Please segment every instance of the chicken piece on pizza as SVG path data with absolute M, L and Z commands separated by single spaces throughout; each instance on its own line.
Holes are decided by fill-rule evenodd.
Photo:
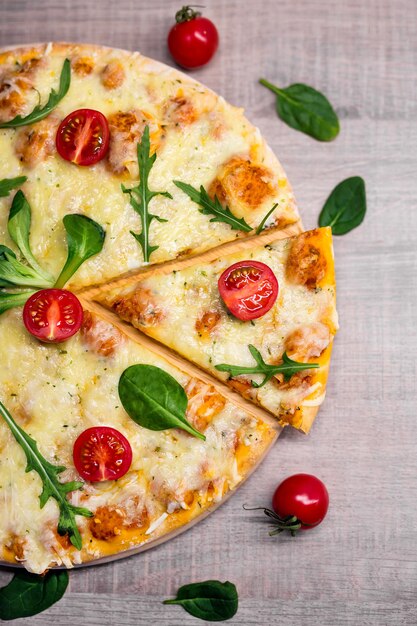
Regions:
M 278 240 L 265 246 L 253 246 L 209 263 L 198 263 L 169 273 L 161 271 L 139 281 L 132 281 L 125 287 L 102 291 L 97 299 L 134 326 L 227 383 L 242 395 L 274 414 L 282 424 L 290 424 L 307 432 L 324 398 L 333 338 L 338 327 L 335 299 L 335 280 L 331 228 L 321 228 L 291 238 Z M 277 370 L 271 373 L 272 365 Z

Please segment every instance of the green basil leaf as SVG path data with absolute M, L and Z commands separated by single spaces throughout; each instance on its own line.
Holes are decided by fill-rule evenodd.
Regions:
M 27 180 L 27 176 L 22 176 L 9 179 L 4 179 L 0 180 L 0 197 L 7 197 L 12 190 L 22 185 Z
M 69 59 L 65 59 L 60 76 L 60 79 L 58 91 L 52 89 L 47 102 L 44 106 L 38 105 L 35 107 L 31 113 L 24 117 L 18 115 L 10 121 L 0 123 L 0 128 L 15 128 L 34 123 L 43 119 L 55 108 L 68 92 L 71 80 L 71 64 Z
M 26 302 L 29 297 L 37 291 L 23 291 L 14 293 L 10 293 L 0 290 L 0 315 L 6 311 L 12 308 L 19 306 L 23 306 Z M 9 286 L 7 285 L 2 285 L 0 281 L 0 286 Z
M 169 374 L 160 368 L 150 365 L 139 365 L 129 366 L 120 377 L 118 390 L 123 407 L 129 415 L 136 423 L 145 428 L 156 431 L 174 428 L 180 428 L 201 439 L 205 440 L 205 436 L 198 432 L 186 419 L 185 415 L 188 402 L 187 396 L 182 386 Z
M 342 235 L 350 231 L 360 225 L 365 217 L 366 209 L 366 193 L 364 180 L 358 176 L 345 179 L 336 186 L 331 193 L 325 203 L 319 217 L 319 226 L 331 226 L 333 235 Z
M 186 585 L 183 586 L 178 590 L 176 598 L 171 600 L 165 600 L 163 604 L 179 604 L 190 614 L 200 619 L 210 621 L 224 621 L 233 617 L 236 613 L 238 609 L 238 595 L 237 590 L 234 584 L 229 582 L 221 583 L 220 581 L 208 580 L 208 581 Z
M 55 288 L 62 288 L 69 280 L 81 265 L 89 258 L 95 255 L 101 251 L 104 245 L 105 233 L 104 229 L 96 222 L 85 215 L 77 214 L 70 214 L 63 217 L 63 222 L 67 235 L 68 256 L 65 264 L 55 284 Z
M 23 192 L 20 189 L 15 195 L 10 209 L 8 221 L 8 231 L 11 238 L 34 271 L 39 278 L 39 287 L 51 287 L 54 281 L 52 276 L 41 267 L 33 256 L 30 245 L 31 209 L 29 204 Z
M 260 79 L 260 83 L 277 95 L 276 106 L 278 115 L 287 125 L 308 135 L 320 141 L 331 141 L 338 135 L 340 127 L 338 118 L 332 106 L 328 100 L 322 93 L 307 85 L 300 83 L 293 84 L 286 88 L 279 88 L 264 79 Z
M 68 573 L 66 570 L 50 571 L 43 576 L 34 575 L 29 573 L 24 570 L 19 570 L 14 576 L 8 585 L 0 589 L 0 619 L 5 621 L 32 616 L 42 612 L 50 607 L 61 599 L 65 592 L 68 584 Z

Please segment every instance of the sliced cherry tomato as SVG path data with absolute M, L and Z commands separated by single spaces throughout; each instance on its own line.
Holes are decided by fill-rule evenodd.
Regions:
M 274 511 L 281 518 L 285 518 L 294 515 L 301 524 L 301 529 L 306 530 L 320 524 L 323 520 L 327 513 L 329 504 L 329 497 L 328 492 L 323 482 L 315 476 L 308 474 L 300 473 L 286 478 L 277 488 L 273 496 L 272 505 Z
M 177 12 L 175 18 L 177 23 L 171 28 L 168 37 L 168 47 L 171 54 L 177 64 L 187 69 L 193 69 L 204 65 L 208 63 L 214 55 L 218 47 L 219 38 L 217 29 L 211 20 L 201 16 L 201 14 L 194 11 L 190 6 L 184 6 L 181 10 Z
M 237 318 L 244 321 L 255 319 L 264 315 L 271 309 L 277 298 L 279 289 L 277 280 L 271 269 L 264 263 L 249 260 L 238 262 L 226 269 L 221 275 L 218 281 L 220 295 L 229 311 Z
M 28 299 L 23 310 L 23 321 L 28 332 L 38 339 L 44 342 L 57 343 L 65 341 L 72 336 L 80 329 L 83 318 L 83 310 L 80 302 L 76 296 L 71 292 L 63 289 L 45 289 L 37 292 Z
M 79 436 L 75 442 L 73 450 L 73 456 L 74 464 L 78 472 L 83 479 L 93 482 L 97 482 L 118 479 L 125 475 L 129 469 L 132 461 L 132 450 L 129 442 L 124 435 L 117 430 L 111 427 L 101 426 L 96 426 L 83 431 Z
M 57 150 L 61 157 L 66 160 L 82 166 L 88 166 L 96 163 L 101 160 L 106 156 L 109 145 L 110 133 L 108 123 L 105 117 L 101 112 L 90 109 L 79 109 L 69 114 L 61 123 L 58 129 L 56 137 L 56 144 Z

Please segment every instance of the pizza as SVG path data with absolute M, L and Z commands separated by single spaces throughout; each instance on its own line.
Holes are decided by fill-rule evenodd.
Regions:
M 303 230 L 291 187 L 282 167 L 255 127 L 233 106 L 194 79 L 139 54 L 91 45 L 57 43 L 0 51 L 0 435 L 1 464 L 0 559 L 39 574 L 54 566 L 71 567 L 148 548 L 176 534 L 217 507 L 256 467 L 287 422 L 307 431 L 324 396 L 332 342 L 337 326 L 331 232 L 325 228 L 284 239 Z M 263 317 L 238 321 L 218 292 L 218 277 L 232 265 L 247 260 L 268 267 L 280 287 Z M 237 373 L 232 368 L 250 366 L 254 355 L 260 355 L 268 371 L 267 380 Z
M 196 261 L 190 266 L 169 272 L 154 273 L 149 277 L 101 292 L 96 298 L 138 329 L 174 350 L 206 371 L 226 382 L 244 396 L 274 414 L 283 425 L 290 424 L 307 432 L 324 397 L 333 339 L 338 326 L 335 304 L 335 278 L 330 228 L 321 228 L 264 245 L 250 247 L 203 264 Z M 231 375 L 234 366 L 249 368 L 257 365 L 248 347 L 252 345 L 269 365 L 280 364 L 284 353 L 297 362 L 319 364 L 318 369 L 299 369 L 289 379 L 279 372 L 260 386 L 252 386 L 252 379 L 258 385 L 263 382 L 262 372 Z M 248 293 L 248 282 L 256 286 L 256 291 Z M 225 276 L 223 298 L 221 276 Z M 269 308 L 271 293 L 276 298 Z M 231 364 L 229 368 L 219 368 L 221 364 Z M 275 287 L 270 281 L 276 277 Z M 245 295 L 239 296 L 243 288 Z

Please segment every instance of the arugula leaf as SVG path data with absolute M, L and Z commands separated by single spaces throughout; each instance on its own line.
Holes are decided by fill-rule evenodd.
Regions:
M 278 203 L 275 203 L 272 207 L 267 213 L 262 220 L 256 230 L 256 235 L 258 235 L 263 231 L 265 224 L 269 217 L 274 211 L 278 205 Z
M 23 306 L 26 302 L 29 297 L 37 291 L 22 291 L 14 293 L 10 293 L 0 290 L 0 315 L 9 309 L 19 306 Z M 0 285 L 1 287 L 1 280 Z
M 5 621 L 32 616 L 42 612 L 60 600 L 65 593 L 68 583 L 69 578 L 66 570 L 49 571 L 43 576 L 32 574 L 23 569 L 16 572 L 9 584 L 0 589 L 0 619 Z
M 166 600 L 162 604 L 177 604 L 182 606 L 189 614 L 200 619 L 210 621 L 224 621 L 233 617 L 236 613 L 238 609 L 238 593 L 235 585 L 227 581 L 223 583 L 215 580 L 209 580 L 202 582 L 189 584 L 181 587 L 178 591 L 176 599 Z
M 192 427 L 185 417 L 188 401 L 187 396 L 183 388 L 173 377 L 163 370 L 155 366 L 149 365 L 134 365 L 127 368 L 121 375 L 118 388 L 120 399 L 125 410 L 136 423 L 145 428 L 156 431 L 174 428 L 180 428 L 205 441 L 205 436 Z
M 12 190 L 22 185 L 27 180 L 27 176 L 22 176 L 9 179 L 4 179 L 0 180 L 0 197 L 7 197 Z
M 92 512 L 85 508 L 72 505 L 67 498 L 68 493 L 81 489 L 84 483 L 79 481 L 74 481 L 62 484 L 58 479 L 58 475 L 67 469 L 63 466 L 55 466 L 45 459 L 40 452 L 35 441 L 18 425 L 0 400 L 0 414 L 10 429 L 14 437 L 24 452 L 27 460 L 26 472 L 36 471 L 40 477 L 43 485 L 43 490 L 39 497 L 40 501 L 40 508 L 44 507 L 50 497 L 55 499 L 58 505 L 60 513 L 57 530 L 60 535 L 68 535 L 71 542 L 79 551 L 82 547 L 82 542 L 80 533 L 76 524 L 75 515 L 88 517 L 93 516 Z
M 272 365 L 265 362 L 261 354 L 253 345 L 248 345 L 249 350 L 256 362 L 256 366 L 251 367 L 239 366 L 224 364 L 215 365 L 217 371 L 228 372 L 232 378 L 240 375 L 257 374 L 264 374 L 264 380 L 259 384 L 251 379 L 251 385 L 256 388 L 263 387 L 275 374 L 282 373 L 285 381 L 288 381 L 296 372 L 320 367 L 320 364 L 310 363 L 303 363 L 297 362 L 289 358 L 285 351 L 282 357 L 283 364 L 277 365 Z
M 54 281 L 53 277 L 41 268 L 34 257 L 31 250 L 30 245 L 31 208 L 23 192 L 20 189 L 15 195 L 11 206 L 8 221 L 8 231 L 11 238 L 18 247 L 23 256 L 34 270 L 34 276 L 39 277 L 39 287 L 51 287 Z
M 366 210 L 366 193 L 364 180 L 360 176 L 355 176 L 346 179 L 339 183 L 332 191 L 325 203 L 319 217 L 319 226 L 331 226 L 333 235 L 342 235 L 352 230 L 361 224 L 365 216 Z
M 320 141 L 331 141 L 338 135 L 340 127 L 338 118 L 332 106 L 328 100 L 322 93 L 307 85 L 300 83 L 293 84 L 285 88 L 279 88 L 268 81 L 260 78 L 259 82 L 273 92 L 277 96 L 276 103 L 276 107 L 278 115 L 287 125 L 308 135 Z
M 84 261 L 100 252 L 104 246 L 105 233 L 104 229 L 96 222 L 85 215 L 77 214 L 70 214 L 63 217 L 63 222 L 67 235 L 68 254 L 66 262 L 55 284 L 55 288 L 62 288 L 69 280 L 81 265 Z
M 52 89 L 47 102 L 44 106 L 38 105 L 33 109 L 31 113 L 24 117 L 18 115 L 11 120 L 0 123 L 0 128 L 15 128 L 34 123 L 43 119 L 55 108 L 68 92 L 71 80 L 71 68 L 70 59 L 65 59 L 60 76 L 58 92 Z
M 166 222 L 169 221 L 149 212 L 149 202 L 156 196 L 160 195 L 172 199 L 172 195 L 168 192 L 152 191 L 149 189 L 148 182 L 149 175 L 156 158 L 156 152 L 150 157 L 150 149 L 149 126 L 145 126 L 141 140 L 138 144 L 137 149 L 137 154 L 139 169 L 139 184 L 135 187 L 128 189 L 122 184 L 122 192 L 129 194 L 130 203 L 133 209 L 141 216 L 142 228 L 141 232 L 137 233 L 130 231 L 131 233 L 141 246 L 145 263 L 149 262 L 150 256 L 159 247 L 150 245 L 149 238 L 149 229 L 152 221 L 155 219 L 160 222 Z
M 246 232 L 250 232 L 252 228 L 243 218 L 239 219 L 231 212 L 227 205 L 224 209 L 216 195 L 213 200 L 212 200 L 203 186 L 200 186 L 200 190 L 198 190 L 191 185 L 180 181 L 173 181 L 175 185 L 190 197 L 190 199 L 201 207 L 199 210 L 203 215 L 214 215 L 210 221 L 211 222 L 221 222 L 229 224 L 233 230 L 238 230 Z

